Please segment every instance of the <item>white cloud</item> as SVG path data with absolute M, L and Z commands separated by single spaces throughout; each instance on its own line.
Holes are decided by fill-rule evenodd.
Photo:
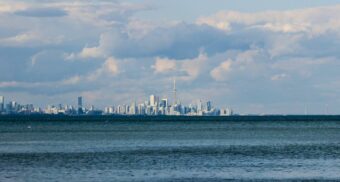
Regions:
M 27 8 L 27 4 L 26 3 L 16 2 L 12 3 L 8 2 L 3 2 L 1 3 L 0 1 L 0 13 L 9 13 L 17 11 L 26 9 Z
M 183 60 L 183 62 L 180 69 L 186 72 L 186 75 L 178 77 L 182 80 L 189 81 L 196 79 L 201 73 L 203 68 L 207 62 L 208 58 L 206 54 L 201 52 L 197 58 L 189 60 Z
M 115 75 L 119 74 L 120 71 L 118 65 L 118 61 L 112 57 L 111 57 L 109 58 L 108 58 L 105 62 L 103 66 L 105 66 L 102 68 L 105 68 L 107 72 L 111 75 Z
M 155 73 L 163 73 L 172 72 L 173 76 L 177 77 L 179 80 L 186 81 L 192 81 L 196 79 L 202 72 L 204 67 L 207 63 L 208 58 L 206 54 L 202 52 L 196 58 L 190 59 L 177 60 L 165 58 L 156 58 L 155 63 L 155 64 L 151 66 L 155 71 Z
M 82 58 L 86 58 L 84 59 L 91 58 L 97 58 L 104 57 L 105 55 L 102 50 L 98 47 L 86 47 L 79 53 L 79 57 Z M 73 53 L 72 55 L 74 55 Z
M 300 46 L 300 41 L 303 40 L 304 36 L 300 34 L 296 34 L 298 35 L 280 35 L 275 38 L 271 43 L 271 47 L 268 51 L 271 57 L 272 58 L 277 57 L 275 56 L 294 54 L 292 53 L 297 53 L 303 49 L 301 45 Z
M 171 60 L 167 58 L 158 58 L 160 57 L 156 58 L 155 64 L 151 67 L 155 70 L 155 73 L 165 73 L 169 71 L 172 71 L 176 69 L 176 62 L 175 60 Z
M 268 74 L 272 71 L 269 67 L 272 63 L 267 53 L 262 49 L 256 47 L 252 47 L 251 49 L 243 51 L 227 51 L 225 55 L 219 58 L 220 61 L 215 62 L 208 75 L 214 80 L 220 82 L 226 82 L 224 81 L 233 82 L 237 80 L 243 82 L 247 82 L 247 81 L 256 79 L 259 80 L 264 80 Z
M 8 43 L 12 44 L 10 43 L 17 43 L 19 44 L 27 42 L 37 38 L 38 36 L 36 34 L 32 33 L 26 33 L 22 34 L 11 37 L 3 39 L 1 41 L 8 44 Z
M 91 73 L 86 76 L 85 77 L 87 81 L 97 81 L 103 77 L 108 77 L 117 76 L 121 71 L 119 65 L 119 61 L 112 57 L 108 57 L 110 58 L 107 58 L 100 68 L 97 69 Z
M 262 26 L 259 26 L 259 28 L 264 28 L 262 29 L 267 30 L 275 32 L 291 33 L 306 32 L 310 27 L 310 25 L 308 24 L 297 24 L 291 23 L 293 24 L 285 23 L 267 23 Z
M 260 28 L 266 30 L 275 32 L 290 33 L 305 32 L 310 34 L 308 35 L 317 35 L 325 33 L 329 31 L 334 31 L 339 33 L 339 29 L 340 23 L 337 21 L 340 17 L 340 4 L 335 6 L 325 7 L 321 7 L 305 9 L 284 11 L 271 11 L 251 13 L 245 13 L 234 11 L 222 11 L 212 16 L 208 17 L 203 17 L 197 20 L 197 24 L 206 24 L 227 31 L 233 31 L 233 25 L 242 25 L 249 28 Z
M 273 81 L 278 81 L 286 79 L 288 76 L 287 74 L 283 73 L 279 74 L 277 74 L 272 76 L 271 79 Z
M 61 84 L 68 85 L 74 85 L 78 84 L 81 80 L 82 78 L 78 75 L 72 77 L 61 81 Z
M 51 36 L 41 34 L 37 32 L 25 32 L 27 33 L 22 33 L 14 36 L 0 39 L 0 45 L 12 46 L 27 47 L 37 46 L 48 45 L 54 45 L 59 44 L 63 41 L 64 37 L 62 36 L 53 37 Z
M 115 39 L 113 33 L 113 32 L 109 33 L 101 33 L 99 41 L 98 46 L 95 46 L 91 47 L 85 46 L 80 53 L 73 53 L 66 55 L 66 59 L 71 60 L 78 59 L 82 59 L 101 58 L 106 58 L 110 57 L 111 53 L 109 52 L 112 50 L 115 43 Z
M 232 61 L 231 60 L 227 60 L 227 61 L 222 62 L 219 66 L 213 69 L 210 73 L 210 74 L 215 80 L 220 81 L 224 81 L 228 79 L 226 75 L 226 73 L 230 72 L 231 70 L 232 65 Z
M 262 61 L 260 57 L 263 53 L 264 54 L 263 50 L 259 49 L 255 47 L 255 48 L 241 52 L 238 53 L 235 59 L 236 59 L 237 63 L 239 63 L 244 65 L 246 64 L 250 64 L 254 62 L 258 62 Z

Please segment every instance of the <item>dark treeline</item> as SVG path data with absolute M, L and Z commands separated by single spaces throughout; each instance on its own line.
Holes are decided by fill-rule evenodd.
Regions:
M 340 115 L 292 115 L 254 116 L 130 116 L 108 115 L 97 115 L 91 116 L 87 115 L 82 116 L 52 115 L 0 115 L 0 122 L 15 122 L 26 121 L 33 122 L 37 121 L 68 122 L 74 121 L 81 122 L 100 122 L 107 121 L 105 122 L 123 121 L 152 121 L 156 122 L 169 121 L 179 122 L 192 121 L 222 121 L 220 122 L 227 121 L 340 121 Z

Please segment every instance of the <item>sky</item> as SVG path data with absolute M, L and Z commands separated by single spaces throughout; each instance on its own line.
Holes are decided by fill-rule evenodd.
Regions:
M 340 108 L 340 50 L 340 0 L 275 0 L 242 0 L 238 1 L 224 0 L 128 0 L 122 1 L 116 0 L 57 0 L 0 0 L 0 95 L 5 96 L 7 101 L 15 100 L 21 103 L 32 103 L 39 106 L 62 103 L 75 105 L 77 96 L 83 96 L 85 105 L 94 105 L 100 108 L 111 105 L 128 104 L 134 101 L 141 102 L 147 99 L 150 94 L 154 94 L 172 99 L 172 79 L 177 81 L 178 98 L 185 104 L 195 103 L 199 99 L 204 101 L 211 100 L 216 107 L 232 107 L 238 114 L 304 114 L 340 114 Z

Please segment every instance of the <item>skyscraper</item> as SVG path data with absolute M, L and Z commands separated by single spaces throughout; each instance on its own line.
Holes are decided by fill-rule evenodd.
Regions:
M 202 111 L 203 110 L 202 101 L 200 100 L 198 100 L 197 105 L 197 111 Z
M 160 107 L 167 108 L 168 106 L 168 99 L 164 98 L 165 99 L 162 99 L 160 103 Z
M 81 96 L 79 96 L 78 99 L 78 114 L 83 114 L 83 101 Z
M 129 110 L 129 114 L 133 115 L 137 114 L 136 102 L 132 102 Z
M 206 109 L 207 111 L 211 111 L 212 109 L 212 105 L 211 101 L 208 101 L 206 104 Z
M 150 98 L 149 103 L 150 101 L 150 106 L 154 107 L 158 105 L 159 100 L 157 96 L 153 95 L 151 95 Z
M 0 112 L 4 111 L 5 107 L 5 106 L 4 103 L 5 105 L 5 100 L 4 96 L 0 96 Z

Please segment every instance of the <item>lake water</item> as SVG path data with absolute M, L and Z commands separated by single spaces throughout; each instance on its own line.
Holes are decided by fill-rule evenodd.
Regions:
M 194 122 L 36 122 L 32 123 L 28 122 L 0 122 L 0 181 L 127 181 L 200 181 L 249 180 L 267 181 L 278 180 L 340 180 L 340 122 L 199 122 Z

